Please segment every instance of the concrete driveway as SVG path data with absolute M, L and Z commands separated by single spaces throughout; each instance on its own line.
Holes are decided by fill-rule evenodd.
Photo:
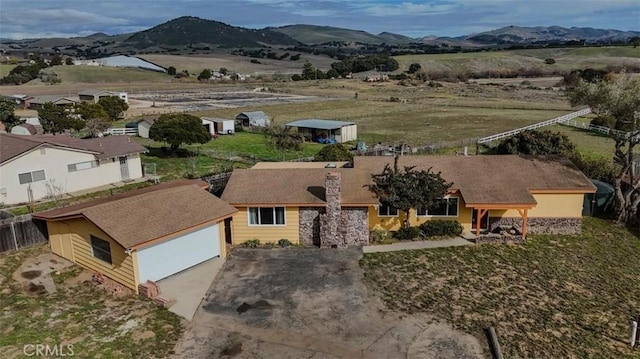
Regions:
M 175 299 L 176 303 L 169 307 L 169 311 L 177 314 L 188 320 L 192 320 L 193 316 L 200 305 L 214 279 L 224 263 L 224 259 L 218 258 L 213 258 L 157 282 L 160 288 L 163 297 L 168 298 Z
M 408 316 L 386 310 L 378 298 L 367 291 L 358 261 L 362 254 L 361 249 L 341 250 L 323 250 L 312 248 L 288 248 L 284 249 L 235 249 L 230 255 L 176 349 L 176 358 L 205 358 L 222 357 L 247 358 L 483 358 L 483 350 L 476 339 L 423 315 Z

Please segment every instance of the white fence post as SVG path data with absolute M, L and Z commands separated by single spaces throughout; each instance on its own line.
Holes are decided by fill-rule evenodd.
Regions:
M 14 222 L 11 222 L 10 225 L 12 236 L 14 244 L 15 250 L 18 250 L 18 246 L 16 233 L 15 231 Z

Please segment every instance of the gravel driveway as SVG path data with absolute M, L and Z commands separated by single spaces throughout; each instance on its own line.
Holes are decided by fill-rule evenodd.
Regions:
M 238 249 L 233 250 L 213 284 L 176 350 L 176 358 L 212 358 L 222 357 L 247 358 L 483 358 L 482 348 L 476 339 L 469 335 L 455 331 L 446 324 L 438 323 L 423 315 L 408 316 L 388 311 L 375 295 L 371 295 L 363 281 L 363 274 L 357 262 L 362 254 L 361 249 L 339 250 L 323 250 L 312 248 L 260 249 Z

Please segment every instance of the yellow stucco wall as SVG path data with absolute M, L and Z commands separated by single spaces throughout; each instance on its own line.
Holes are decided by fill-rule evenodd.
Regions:
M 417 226 L 432 219 L 451 220 L 456 220 L 463 226 L 465 231 L 471 231 L 472 210 L 470 208 L 466 208 L 464 200 L 458 195 L 452 195 L 449 197 L 457 197 L 459 200 L 458 217 L 446 216 L 447 217 L 438 216 L 417 216 L 415 209 L 410 210 L 409 219 L 411 226 Z M 369 226 L 370 230 L 387 230 L 394 231 L 399 229 L 405 217 L 404 212 L 399 212 L 399 215 L 395 217 L 380 217 L 376 208 L 372 206 L 369 209 Z
M 299 243 L 299 214 L 298 207 L 285 207 L 285 225 L 248 225 L 249 220 L 247 207 L 240 207 L 238 212 L 233 216 L 233 227 L 232 240 L 233 244 L 237 244 L 254 239 L 258 239 L 261 243 L 272 242 L 276 242 L 281 239 L 287 239 L 293 243 Z
M 135 265 L 133 257 L 126 254 L 121 246 L 114 241 L 105 233 L 91 223 L 83 219 L 73 219 L 68 221 L 47 223 L 52 252 L 70 260 L 90 270 L 101 273 L 121 284 L 137 292 L 136 274 L 134 270 Z M 94 257 L 92 253 L 90 237 L 92 235 L 109 242 L 112 260 L 112 265 Z M 65 248 L 70 248 L 72 253 L 66 253 Z
M 584 195 L 580 193 L 576 194 L 535 194 L 534 192 L 533 196 L 538 204 L 534 208 L 528 211 L 528 217 L 553 218 L 581 218 L 582 214 Z M 490 217 L 521 217 L 517 210 L 490 210 Z

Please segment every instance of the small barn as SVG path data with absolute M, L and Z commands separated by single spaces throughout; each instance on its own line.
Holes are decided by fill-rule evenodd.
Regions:
M 78 93 L 78 98 L 79 96 L 80 101 L 84 102 L 93 103 L 99 103 L 100 98 L 107 97 L 117 97 L 121 99 L 126 103 L 128 103 L 128 96 L 126 92 L 118 92 L 101 90 L 89 89 L 90 90 L 85 90 Z
M 262 111 L 253 111 L 249 112 L 243 112 L 237 115 L 235 119 L 237 123 L 239 123 L 243 127 L 266 127 L 270 125 L 270 120 L 268 116 Z
M 152 126 L 156 119 L 154 118 L 144 118 L 139 120 L 138 119 L 137 124 L 138 136 L 144 138 L 149 138 L 149 131 L 151 126 Z
M 304 119 L 287 123 L 286 126 L 292 128 L 297 128 L 298 133 L 303 135 L 307 140 L 322 143 L 342 143 L 355 140 L 357 139 L 357 125 L 353 122 L 317 119 Z
M 231 134 L 235 134 L 235 121 L 231 119 L 213 118 L 207 117 L 203 117 L 202 120 L 205 121 L 212 122 L 215 129 L 215 133 L 219 135 Z

